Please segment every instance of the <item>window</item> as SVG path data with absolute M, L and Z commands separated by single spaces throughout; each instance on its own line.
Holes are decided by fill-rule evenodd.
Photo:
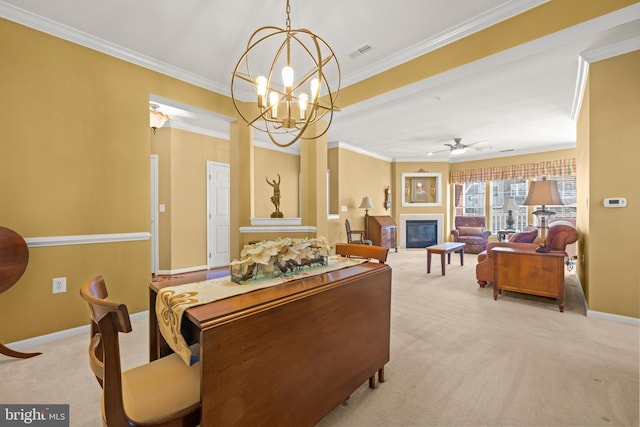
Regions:
M 527 213 L 526 206 L 522 206 L 527 194 L 528 188 L 528 183 L 526 179 L 522 178 L 514 178 L 505 180 L 491 181 L 491 214 L 488 227 L 495 236 L 499 230 L 507 229 L 508 211 L 503 208 L 508 199 L 514 199 L 518 208 L 512 211 L 513 218 L 515 222 L 512 227 L 517 230 L 523 230 L 527 225 Z
M 481 216 L 485 215 L 485 183 L 482 181 L 474 181 L 476 182 L 454 183 L 455 211 L 454 216 Z
M 567 175 L 565 176 L 550 176 L 546 178 L 557 182 L 559 193 L 564 204 L 561 206 L 550 206 L 548 209 L 556 213 L 552 218 L 576 218 L 577 206 L 577 198 L 576 175 Z

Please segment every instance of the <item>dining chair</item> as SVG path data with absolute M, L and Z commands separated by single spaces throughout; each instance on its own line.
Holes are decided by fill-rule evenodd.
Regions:
M 80 291 L 81 296 L 88 304 L 92 321 L 89 350 L 89 364 L 103 390 L 101 402 L 103 425 L 112 427 L 133 426 L 149 426 L 178 427 L 197 426 L 200 422 L 201 400 L 200 392 L 201 380 L 201 362 L 188 366 L 176 353 L 122 372 L 121 365 L 118 333 L 130 333 L 132 329 L 127 305 L 105 300 L 108 294 L 103 276 L 98 276 L 82 284 Z
M 372 245 L 372 241 L 365 238 L 365 234 L 366 234 L 364 230 L 357 230 L 351 229 L 350 223 L 348 219 L 345 222 L 345 226 L 347 238 L 348 243 Z M 356 238 L 353 237 L 356 236 Z
M 375 259 L 380 263 L 386 263 L 388 252 L 388 248 L 379 246 L 347 243 L 336 243 L 335 250 L 336 254 L 347 257 L 352 257 L 365 258 L 369 260 Z

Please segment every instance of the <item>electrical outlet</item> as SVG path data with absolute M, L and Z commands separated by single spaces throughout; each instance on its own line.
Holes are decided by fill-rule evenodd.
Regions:
M 66 292 L 66 277 L 62 277 L 60 278 L 53 278 L 52 281 L 52 292 L 53 294 Z

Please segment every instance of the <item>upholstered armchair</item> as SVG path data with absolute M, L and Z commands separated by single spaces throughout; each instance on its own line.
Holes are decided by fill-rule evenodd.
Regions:
M 492 242 L 488 244 L 486 250 L 478 254 L 478 263 L 476 267 L 476 277 L 480 287 L 485 287 L 487 283 L 492 283 L 494 276 L 493 254 L 492 249 L 496 247 L 510 247 L 522 251 L 528 251 L 535 252 L 539 244 L 538 230 L 534 227 L 528 227 L 528 229 L 522 232 L 513 234 L 508 242 Z M 546 245 L 550 247 L 552 251 L 560 251 L 565 252 L 568 245 L 575 243 L 578 239 L 578 232 L 571 222 L 556 220 L 549 228 L 546 239 Z
M 466 243 L 464 251 L 468 253 L 472 253 L 476 254 L 481 252 L 486 249 L 491 231 L 486 230 L 486 218 L 483 216 L 456 216 L 454 220 L 455 229 L 451 230 L 451 233 L 454 239 L 454 242 Z

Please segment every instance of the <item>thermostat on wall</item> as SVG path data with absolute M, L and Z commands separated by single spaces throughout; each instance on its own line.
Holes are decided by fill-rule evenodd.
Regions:
M 604 201 L 604 206 L 607 207 L 626 207 L 627 205 L 627 199 L 625 198 L 605 198 Z

